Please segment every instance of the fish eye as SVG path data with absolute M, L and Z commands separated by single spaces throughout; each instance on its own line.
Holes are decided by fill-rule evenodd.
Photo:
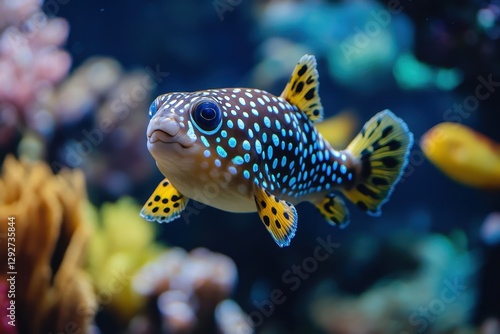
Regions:
M 156 114 L 158 106 L 157 100 L 155 99 L 151 104 L 149 108 L 149 112 L 148 113 L 150 119 Z
M 211 101 L 203 101 L 195 106 L 192 110 L 191 116 L 197 128 L 202 132 L 208 134 L 212 134 L 216 132 L 221 126 L 222 122 L 221 112 L 219 106 L 215 103 Z

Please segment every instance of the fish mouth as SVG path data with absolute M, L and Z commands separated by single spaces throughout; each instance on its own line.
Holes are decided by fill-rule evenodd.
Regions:
M 192 145 L 186 141 L 182 141 L 182 137 L 176 136 L 178 135 L 173 136 L 162 130 L 158 129 L 156 129 L 151 132 L 148 136 L 148 140 L 149 144 L 155 144 L 160 142 L 166 144 L 177 144 L 184 148 L 190 148 Z

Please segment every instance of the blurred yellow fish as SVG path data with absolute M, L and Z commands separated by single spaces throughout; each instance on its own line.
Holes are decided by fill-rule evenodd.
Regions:
M 421 139 L 420 145 L 427 158 L 453 180 L 474 187 L 491 190 L 500 190 L 500 145 L 489 138 L 463 125 L 456 123 L 445 122 L 437 125 L 430 129 Z

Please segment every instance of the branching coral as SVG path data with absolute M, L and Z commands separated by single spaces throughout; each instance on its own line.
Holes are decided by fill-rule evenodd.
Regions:
M 15 246 L 15 285 L 16 325 L 19 332 L 30 333 L 66 332 L 69 328 L 85 331 L 93 318 L 95 307 L 95 298 L 89 278 L 82 267 L 89 230 L 83 222 L 83 205 L 86 198 L 84 177 L 80 171 L 63 171 L 55 176 L 44 162 L 26 163 L 9 156 L 4 161 L 2 175 L 0 179 L 0 234 L 2 247 L 7 246 L 7 222 L 9 217 L 14 217 L 15 225 L 15 241 L 9 239 Z M 0 281 L 6 282 L 6 273 L 14 271 L 13 267 L 7 268 L 7 253 L 3 249 L 0 253 Z M 3 307 L 0 312 L 6 312 Z

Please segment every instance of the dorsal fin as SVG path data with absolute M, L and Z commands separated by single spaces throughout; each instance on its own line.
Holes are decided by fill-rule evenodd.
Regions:
M 307 115 L 310 120 L 317 123 L 323 119 L 323 109 L 318 92 L 319 90 L 319 75 L 316 68 L 316 60 L 314 56 L 306 54 L 300 59 L 293 72 L 290 79 L 281 95 L 281 97 L 285 99 L 290 103 L 296 106 Z

